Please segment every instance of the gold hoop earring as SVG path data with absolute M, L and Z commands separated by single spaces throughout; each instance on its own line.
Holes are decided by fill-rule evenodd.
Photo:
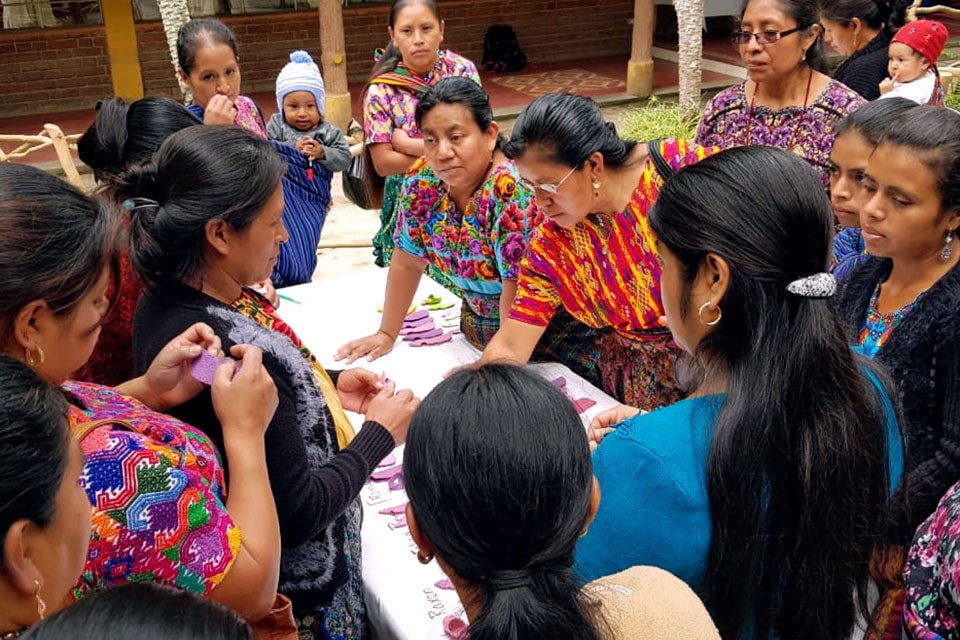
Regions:
M 30 349 L 26 351 L 26 359 L 28 366 L 35 368 L 45 362 L 45 354 L 40 345 L 36 345 L 34 349 Z
M 715 326 L 721 321 L 722 317 L 722 310 L 718 307 L 715 308 L 717 313 L 716 317 L 713 321 L 707 322 L 703 320 L 702 315 L 705 309 L 707 309 L 711 303 L 710 301 L 706 301 L 699 307 L 698 314 L 698 320 L 703 324 L 707 326 Z
M 44 619 L 47 606 L 43 599 L 42 599 L 40 595 L 40 591 L 42 586 L 40 580 L 35 580 L 36 590 L 35 594 L 35 598 L 37 603 L 37 610 L 40 620 Z
M 418 560 L 421 564 L 426 565 L 430 563 L 434 558 L 434 554 L 430 553 L 424 554 L 422 550 L 418 550 L 416 555 Z

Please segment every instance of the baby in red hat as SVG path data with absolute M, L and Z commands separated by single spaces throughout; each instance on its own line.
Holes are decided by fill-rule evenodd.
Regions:
M 897 31 L 891 41 L 888 51 L 888 69 L 889 77 L 880 83 L 881 98 L 898 96 L 907 98 L 921 104 L 944 105 L 944 97 L 936 65 L 947 41 L 947 30 L 941 23 L 931 20 L 921 20 L 908 23 Z

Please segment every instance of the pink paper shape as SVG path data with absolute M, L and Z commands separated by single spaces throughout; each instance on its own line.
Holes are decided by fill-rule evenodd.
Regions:
M 438 588 L 445 590 L 455 590 L 453 583 L 449 579 L 445 579 L 436 582 L 435 585 Z
M 411 321 L 404 321 L 401 328 L 406 328 L 410 327 L 419 326 L 428 322 L 432 322 L 432 318 L 428 316 Z
M 468 628 L 468 624 L 460 618 L 456 616 L 446 616 L 443 623 L 445 633 L 453 640 L 460 640 L 465 637 Z
M 436 328 L 432 320 L 430 322 L 415 326 L 407 327 L 401 329 L 399 333 L 401 335 L 407 335 L 423 333 L 430 331 Z
M 394 506 L 381 509 L 378 513 L 386 515 L 397 515 L 404 514 L 406 510 L 406 503 Z
M 402 465 L 396 465 L 391 467 L 377 470 L 370 475 L 370 479 L 374 481 L 387 481 L 399 473 L 402 473 Z
M 587 397 L 583 397 L 573 402 L 574 406 L 578 413 L 582 413 L 597 404 L 593 399 Z
M 429 317 L 429 312 L 425 310 L 421 310 L 408 315 L 404 320 L 406 322 L 410 322 L 418 320 L 422 318 Z

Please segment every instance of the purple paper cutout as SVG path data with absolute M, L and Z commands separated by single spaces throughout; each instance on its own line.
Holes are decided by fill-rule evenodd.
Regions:
M 204 350 L 191 366 L 190 373 L 193 378 L 207 385 L 211 385 L 213 381 L 215 371 L 220 364 L 227 362 L 232 362 L 236 363 L 236 367 L 235 371 L 240 368 L 240 363 L 232 358 L 226 357 L 219 358 L 210 354 L 208 351 Z
M 402 340 L 406 341 L 423 340 L 439 336 L 443 334 L 443 329 L 435 328 L 422 333 L 411 333 L 403 336 Z

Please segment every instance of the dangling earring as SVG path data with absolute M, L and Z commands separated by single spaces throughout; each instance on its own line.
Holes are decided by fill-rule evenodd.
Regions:
M 40 620 L 44 619 L 47 606 L 43 599 L 40 597 L 40 592 L 42 585 L 39 580 L 35 580 L 36 589 L 35 596 L 37 604 L 37 610 Z
M 702 319 L 702 315 L 705 309 L 709 307 L 711 301 L 706 301 L 699 307 L 698 314 L 698 318 L 701 323 L 707 326 L 714 326 L 719 323 L 722 317 L 722 310 L 718 307 L 715 308 L 717 313 L 716 317 L 713 321 L 707 322 Z
M 594 189 L 594 193 L 595 197 L 599 197 L 599 189 L 601 188 L 601 184 L 598 179 L 594 178 L 592 182 L 592 188 Z
M 45 360 L 45 354 L 40 345 L 36 345 L 34 349 L 28 350 L 26 352 L 26 360 L 28 365 L 33 368 L 43 364 Z
M 952 242 L 953 241 L 952 230 L 948 230 L 945 237 L 945 244 L 940 253 L 940 257 L 941 261 L 946 262 L 950 261 L 953 255 Z
M 430 553 L 424 554 L 422 550 L 417 550 L 417 558 L 420 563 L 426 565 L 430 563 L 434 558 L 434 554 Z

